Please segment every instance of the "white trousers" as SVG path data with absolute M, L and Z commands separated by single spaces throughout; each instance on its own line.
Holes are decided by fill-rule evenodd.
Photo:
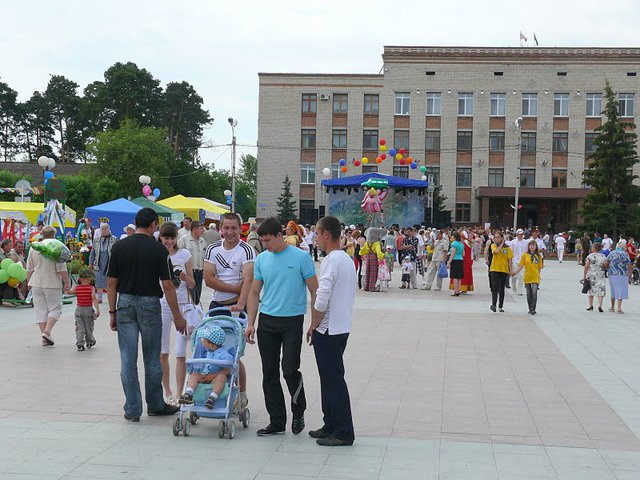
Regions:
M 563 261 L 564 249 L 558 249 L 557 252 L 558 257 L 558 261 L 561 262 Z
M 516 275 L 512 277 L 512 281 L 511 286 L 512 284 L 513 293 L 516 294 L 521 295 L 525 293 L 524 280 L 524 269 L 523 269 Z

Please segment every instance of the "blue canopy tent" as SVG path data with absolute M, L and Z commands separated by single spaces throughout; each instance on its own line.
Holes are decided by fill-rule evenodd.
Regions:
M 373 172 L 371 173 L 333 179 L 322 180 L 322 184 L 326 190 L 328 198 L 326 209 L 329 215 L 336 216 L 343 224 L 374 224 L 373 219 L 361 208 L 361 203 L 369 187 L 361 185 L 368 182 L 379 181 L 386 182 L 388 192 L 382 201 L 384 216 L 379 222 L 388 225 L 396 224 L 405 226 L 423 223 L 425 214 L 425 196 L 428 186 L 428 181 L 417 180 L 399 177 Z
M 135 215 L 142 207 L 124 198 L 120 198 L 115 200 L 98 205 L 90 207 L 85 210 L 85 216 L 91 219 L 93 225 L 99 228 L 99 219 L 103 217 L 108 218 L 112 234 L 118 238 L 123 232 L 124 226 L 134 223 Z

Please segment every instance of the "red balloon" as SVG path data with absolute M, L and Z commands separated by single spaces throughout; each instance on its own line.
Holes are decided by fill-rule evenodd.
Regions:
M 359 167 L 361 163 L 360 160 L 355 160 L 354 162 L 354 166 L 358 167 L 358 165 Z
M 405 165 L 406 162 L 404 158 L 403 158 L 399 160 L 399 164 L 401 165 Z
M 384 153 L 379 156 L 382 160 L 384 160 L 386 159 L 386 153 L 385 155 Z
M 406 152 L 407 151 L 403 148 L 400 148 L 399 153 L 403 154 L 403 156 Z
M 384 145 L 386 144 L 386 140 L 383 138 L 379 140 L 379 145 Z

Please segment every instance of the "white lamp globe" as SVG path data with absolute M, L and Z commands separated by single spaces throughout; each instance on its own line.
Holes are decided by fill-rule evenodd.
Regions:
M 48 157 L 44 156 L 40 156 L 37 161 L 39 166 L 42 168 L 46 168 L 48 165 Z
M 223 192 L 226 197 L 227 195 L 227 197 L 231 195 L 232 192 L 231 191 L 227 189 L 228 190 L 226 190 Z
M 325 177 L 329 177 L 331 174 L 331 170 L 328 168 L 324 168 L 322 171 L 323 176 Z
M 56 165 L 56 163 L 54 159 L 52 158 L 48 158 L 48 164 L 47 166 L 51 169 L 53 169 Z

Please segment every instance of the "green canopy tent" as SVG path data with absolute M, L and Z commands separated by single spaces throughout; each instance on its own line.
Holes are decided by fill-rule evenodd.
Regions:
M 181 221 L 184 217 L 184 213 L 178 211 L 158 203 L 151 201 L 144 197 L 138 197 L 130 201 L 136 204 L 143 208 L 151 208 L 156 211 L 163 222 L 170 221 L 177 222 Z

